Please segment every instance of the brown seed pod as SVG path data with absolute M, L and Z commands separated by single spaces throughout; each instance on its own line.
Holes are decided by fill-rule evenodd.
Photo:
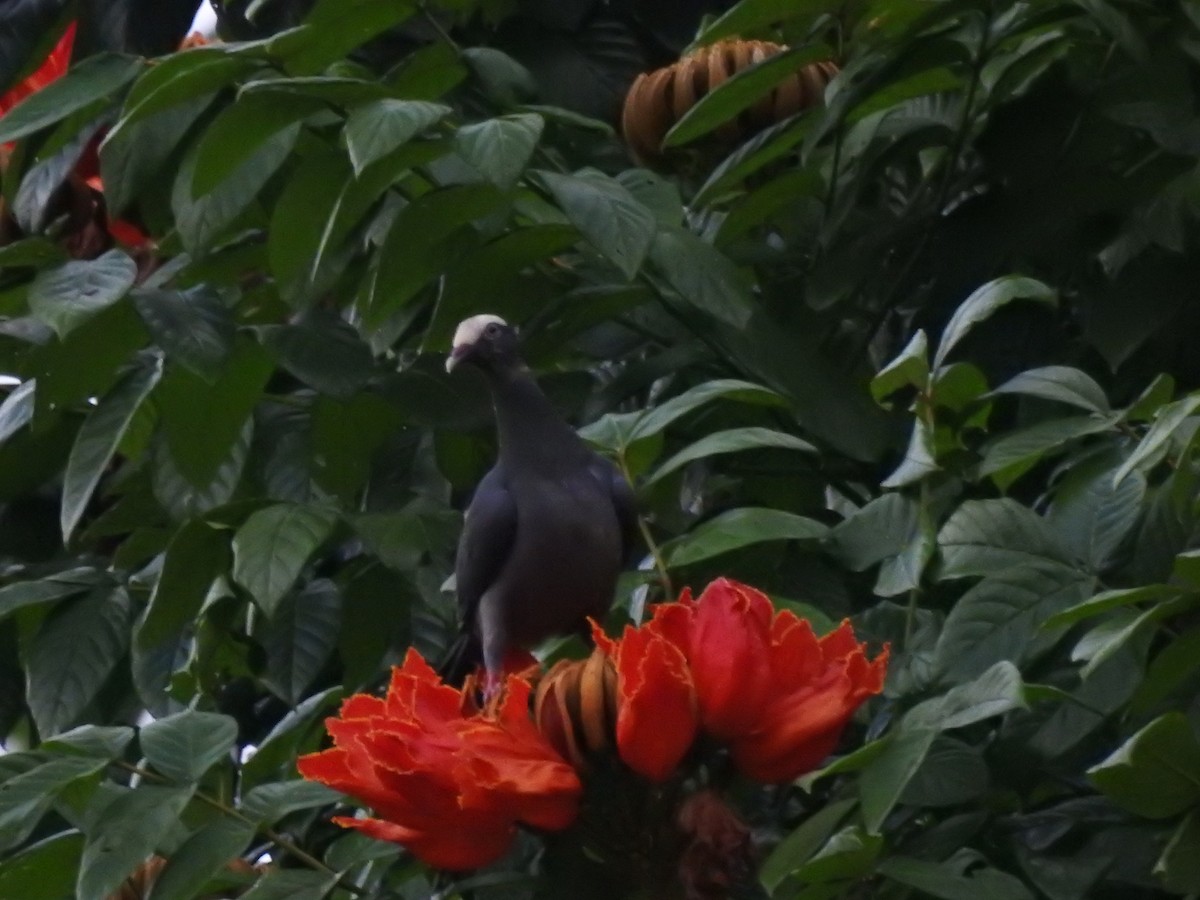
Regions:
M 603 650 L 596 648 L 587 660 L 560 661 L 539 681 L 534 702 L 534 719 L 539 729 L 560 754 L 582 772 L 588 768 L 588 757 L 605 752 L 615 744 L 617 678 L 613 664 Z
M 673 125 L 705 95 L 738 72 L 788 49 L 781 45 L 763 41 L 730 40 L 719 42 L 682 58 L 672 65 L 638 76 L 626 95 L 621 122 L 624 139 L 638 162 L 648 166 L 670 166 L 670 153 L 662 149 L 662 141 Z M 825 87 L 839 71 L 834 63 L 826 61 L 805 66 L 776 85 L 772 91 L 705 139 L 705 146 L 726 146 L 802 110 L 821 103 Z

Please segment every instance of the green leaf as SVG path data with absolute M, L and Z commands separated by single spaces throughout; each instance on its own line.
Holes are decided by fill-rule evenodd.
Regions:
M 916 418 L 914 422 L 904 457 L 895 470 L 881 482 L 881 488 L 894 489 L 917 483 L 939 470 L 936 453 L 934 427 L 924 418 Z
M 341 244 L 349 227 L 357 223 L 345 221 L 352 214 L 358 189 L 349 161 L 341 149 L 326 145 L 307 153 L 292 172 L 274 207 L 267 235 L 268 262 L 282 296 L 291 306 L 303 308 L 330 285 L 341 272 L 346 259 Z M 374 202 L 388 185 L 380 183 L 371 198 Z
M 344 133 L 348 152 L 356 175 L 361 174 L 366 167 L 389 154 L 418 135 L 427 130 L 451 113 L 450 107 L 441 104 L 415 100 L 402 100 L 389 98 L 366 104 L 353 110 L 347 120 Z
M 61 78 L 54 81 L 32 94 L 5 114 L 0 122 L 0 143 L 14 141 L 54 124 L 100 100 L 112 97 L 141 71 L 144 61 L 130 56 L 110 54 L 98 54 L 82 61 Z
M 821 44 L 786 49 L 740 70 L 705 94 L 678 119 L 664 137 L 662 145 L 664 149 L 686 144 L 728 122 L 753 105 L 785 79 L 795 76 L 808 63 L 829 58 L 830 50 Z
M 29 303 L 31 311 L 63 338 L 71 331 L 123 297 L 133 285 L 137 275 L 137 267 L 134 261 L 121 250 L 112 249 L 93 260 L 73 260 L 39 273 L 29 288 Z
M 1162 708 L 1161 704 L 1200 667 L 1200 628 L 1193 627 L 1172 640 L 1153 658 L 1130 704 L 1130 712 L 1137 717 Z
M 213 93 L 263 65 L 260 61 L 247 56 L 237 56 L 221 45 L 189 49 L 185 52 L 167 55 L 146 70 L 145 74 L 133 85 L 126 99 L 125 113 L 107 139 L 127 138 L 122 132 L 146 117 L 174 106 Z
M 117 889 L 133 869 L 145 861 L 178 823 L 179 817 L 191 794 L 190 789 L 142 786 L 122 793 L 104 808 L 103 812 L 89 829 L 79 868 L 76 886 L 77 897 L 99 898 L 107 897 Z
M 679 418 L 716 399 L 728 399 L 746 403 L 768 405 L 783 405 L 783 401 L 779 394 L 761 385 L 735 379 L 718 379 L 698 385 L 654 407 L 637 414 L 630 429 L 628 444 L 660 433 Z M 581 433 L 586 439 L 588 429 L 582 429 Z
M 64 542 L 68 541 L 81 520 L 101 477 L 129 428 L 138 409 L 158 383 L 162 372 L 161 361 L 152 367 L 140 369 L 130 374 L 102 399 L 97 407 L 89 413 L 72 446 L 64 477 L 60 521 Z
M 1170 818 L 1200 801 L 1200 746 L 1188 720 L 1181 712 L 1170 712 L 1149 723 L 1103 761 L 1086 771 L 1096 787 L 1116 803 L 1137 815 L 1154 819 Z
M 934 370 L 940 368 L 951 351 L 973 327 L 991 316 L 1000 308 L 1018 299 L 1026 299 L 1053 304 L 1057 304 L 1057 293 L 1052 288 L 1034 279 L 1017 276 L 1006 276 L 987 283 L 971 294 L 955 312 L 943 331 L 933 363 Z
M 1023 372 L 992 391 L 993 394 L 1016 394 L 1032 396 L 1064 403 L 1098 414 L 1107 414 L 1111 409 L 1103 389 L 1088 375 L 1079 369 L 1061 366 L 1048 366 Z
M 927 386 L 930 374 L 928 356 L 928 339 L 923 329 L 918 329 L 903 350 L 872 379 L 870 387 L 872 397 L 878 402 L 905 386 L 923 389 Z
M 283 130 L 326 108 L 322 101 L 301 95 L 275 93 L 242 95 L 212 120 L 196 147 L 191 189 L 193 198 L 209 193 L 248 159 L 271 138 Z
M 1086 679 L 1101 665 L 1120 651 L 1128 644 L 1146 633 L 1151 625 L 1189 610 L 1200 602 L 1200 595 L 1190 594 L 1156 604 L 1140 614 L 1132 610 L 1121 609 L 1094 627 L 1080 639 L 1071 652 L 1072 661 L 1087 661 L 1080 674 Z
M 464 245 L 472 246 L 478 236 L 471 223 L 494 213 L 506 203 L 506 197 L 490 183 L 460 185 L 429 191 L 402 208 L 396 216 L 379 253 L 379 268 L 363 318 L 369 328 L 376 328 L 410 301 L 425 284 L 444 271 L 453 268 L 461 259 Z
M 322 0 L 313 6 L 302 27 L 282 32 L 268 40 L 267 47 L 270 55 L 283 61 L 285 70 L 292 74 L 302 75 L 319 73 L 377 35 L 399 25 L 417 12 L 417 5 L 409 0 Z
M 944 900 L 1033 900 L 1033 896 L 1020 880 L 1010 874 L 988 867 L 956 865 L 954 859 L 940 863 L 902 856 L 893 856 L 881 861 L 876 870 L 886 877 L 912 888 L 926 895 Z
M 979 798 L 988 790 L 990 777 L 988 765 L 980 748 L 942 735 L 937 738 L 918 769 L 905 787 L 898 802 L 905 806 L 932 808 L 961 806 Z
M 859 779 L 859 792 L 864 824 L 870 833 L 876 835 L 908 784 L 921 766 L 937 734 L 934 729 L 925 728 L 894 733 L 880 754 L 862 773 Z
M 292 812 L 336 803 L 343 795 L 319 783 L 303 780 L 291 780 L 260 785 L 247 793 L 241 804 L 240 811 L 257 822 L 269 825 Z
M 281 599 L 291 588 L 308 558 L 329 537 L 338 515 L 330 509 L 292 504 L 277 504 L 252 514 L 236 533 L 233 541 L 234 559 L 233 575 L 236 581 L 250 592 L 257 603 L 268 616 L 273 616 Z
M 330 875 L 303 869 L 269 870 L 250 890 L 241 895 L 241 900 L 322 900 L 337 881 L 336 874 Z
M 693 234 L 680 228 L 664 228 L 657 232 L 649 249 L 650 260 L 684 302 L 736 328 L 746 326 L 752 312 L 751 292 L 746 279 L 734 264 L 720 250 Z
M 35 236 L 13 241 L 0 248 L 0 269 L 27 267 L 41 268 L 68 260 L 70 258 L 62 248 L 47 238 L 40 236 Z
M 240 484 L 254 431 L 253 420 L 248 418 L 233 443 L 209 480 L 198 487 L 180 471 L 165 440 L 156 440 L 153 449 L 153 493 L 156 500 L 175 522 L 184 522 L 189 519 L 206 513 L 229 502 Z
M 268 659 L 263 682 L 291 706 L 298 704 L 327 661 L 337 644 L 341 615 L 341 598 L 338 586 L 328 579 L 319 579 L 310 583 L 300 592 L 278 605 L 269 630 L 262 641 Z
M 461 529 L 461 515 L 456 511 L 417 500 L 394 512 L 365 513 L 354 516 L 352 524 L 367 546 L 384 564 L 400 572 L 410 572 L 416 569 L 425 554 L 439 555 L 452 552 L 456 538 Z
M 92 775 L 106 766 L 107 760 L 85 757 L 72 756 L 51 760 L 7 779 L 0 786 L 0 851 L 21 845 L 33 832 L 59 793 L 76 780 Z M 5 883 L 0 875 L 0 884 Z
M 235 342 L 234 349 L 219 377 L 211 384 L 181 367 L 174 367 L 167 372 L 156 396 L 163 429 L 172 459 L 179 471 L 196 488 L 207 490 L 242 436 L 248 419 L 259 400 L 273 368 L 272 360 L 262 347 L 246 336 L 239 335 Z
M 545 122 L 540 115 L 525 113 L 494 118 L 461 127 L 455 134 L 455 149 L 469 164 L 503 191 L 512 188 L 528 164 L 544 130 Z
M 30 423 L 34 416 L 35 391 L 37 390 L 37 378 L 31 378 L 13 388 L 4 399 L 4 403 L 0 403 L 0 445 Z
M 325 738 L 324 717 L 332 712 L 345 694 L 340 687 L 333 687 L 307 698 L 295 709 L 287 713 L 258 745 L 258 750 L 242 768 L 242 787 L 245 792 L 256 786 L 295 776 L 295 758 L 302 753 L 316 751 Z
M 81 567 L 47 577 L 41 580 L 21 581 L 6 586 L 0 590 L 0 619 L 27 606 L 60 600 L 83 593 L 105 581 L 104 577 L 91 568 Z
M 340 399 L 349 399 L 363 387 L 373 372 L 372 352 L 354 327 L 334 316 L 314 315 L 297 325 L 266 326 L 262 331 L 264 345 L 273 353 L 283 367 L 297 378 L 326 395 Z
M 816 17 L 819 13 L 838 8 L 831 0 L 807 0 L 799 4 L 792 0 L 742 0 L 714 20 L 706 22 L 692 46 L 707 45 L 725 37 L 749 35 L 770 25 L 798 19 L 803 23 Z
M 570 221 L 600 253 L 618 268 L 627 280 L 632 280 L 639 270 L 655 239 L 657 224 L 653 214 L 636 200 L 628 190 L 614 179 L 595 171 L 586 170 L 573 176 L 540 170 L 537 175 Z
M 1177 429 L 1200 408 L 1200 395 L 1194 395 L 1160 407 L 1156 412 L 1153 424 L 1134 450 L 1113 476 L 1114 483 L 1119 484 L 1133 469 L 1149 469 L 1158 459 L 1160 453 Z
M 943 579 L 995 574 L 1013 567 L 1046 563 L 1071 565 L 1073 560 L 1050 524 L 1031 509 L 1012 499 L 965 501 L 946 522 L 937 538 L 944 562 L 939 576 Z
M 894 596 L 919 586 L 924 571 L 936 549 L 936 537 L 932 517 L 913 499 L 898 493 L 889 493 L 877 498 L 852 514 L 832 530 L 829 550 L 841 563 L 854 571 L 862 571 L 877 563 L 882 563 L 874 592 L 882 596 Z
M 1001 569 L 963 594 L 951 610 L 940 634 L 934 656 L 935 667 L 949 677 L 959 680 L 975 676 L 1002 659 L 1020 662 L 1029 659 L 1053 643 L 1058 634 L 1038 634 L 1042 623 L 1058 612 L 1076 606 L 1092 593 L 1094 578 L 1059 565 L 1034 565 L 1017 565 Z
M 229 570 L 230 551 L 227 533 L 200 520 L 192 520 L 180 527 L 172 537 L 165 554 L 161 572 L 136 630 L 136 643 L 140 648 L 147 649 L 176 637 L 190 625 L 200 610 L 214 580 Z
M 243 852 L 255 834 L 255 826 L 250 823 L 224 816 L 212 821 L 193 832 L 179 848 L 171 854 L 148 895 L 148 900 L 193 900 L 204 888 L 206 882 L 225 868 L 229 861 Z
M 121 215 L 137 200 L 156 188 L 156 179 L 162 175 L 174 151 L 195 122 L 209 107 L 216 95 L 209 93 L 129 124 L 122 122 L 107 134 L 99 148 L 100 170 L 103 184 L 105 203 L 110 216 Z M 174 57 L 167 57 L 156 68 L 171 61 Z
M 793 874 L 797 879 L 806 883 L 819 883 L 861 878 L 870 873 L 874 861 L 883 847 L 883 839 L 880 835 L 866 832 L 859 826 L 849 826 L 831 836 L 821 849 Z
M 488 309 L 495 314 L 519 321 L 538 308 L 536 292 L 530 290 L 540 276 L 537 270 L 553 264 L 552 258 L 573 246 L 579 235 L 571 225 L 555 224 L 530 225 L 502 235 L 482 246 L 462 255 L 448 268 L 431 322 L 424 336 L 424 349 L 449 348 L 457 322 L 477 311 L 480 296 L 488 296 Z
M 843 821 L 855 805 L 854 799 L 835 801 L 821 807 L 778 844 L 761 866 L 759 878 L 764 887 L 772 892 L 807 861 L 825 844 L 835 828 Z
M 357 495 L 370 478 L 376 455 L 387 439 L 398 431 L 402 424 L 402 417 L 397 409 L 377 395 L 363 392 L 344 404 L 321 396 L 314 401 L 311 422 L 312 458 L 312 476 L 321 488 L 339 497 L 348 505 L 353 505 Z
M 199 197 L 192 197 L 192 186 L 197 157 L 194 148 L 183 161 L 174 183 L 171 198 L 176 227 L 185 249 L 193 256 L 201 256 L 255 199 L 260 191 L 290 155 L 300 133 L 300 124 L 294 124 L 277 131 L 260 144 L 253 154 L 239 165 L 211 191 Z
M 688 533 L 665 544 L 662 549 L 669 565 L 675 567 L 687 565 L 749 545 L 766 541 L 785 540 L 819 541 L 828 535 L 828 527 L 814 520 L 776 509 L 748 507 L 727 511 L 703 523 Z
M 269 77 L 243 83 L 239 93 L 240 97 L 277 94 L 288 96 L 303 96 L 339 106 L 349 106 L 386 97 L 389 93 L 388 87 L 378 81 L 351 77 L 317 75 L 277 78 Z
M 0 863 L 0 896 L 19 898 L 23 900 L 62 900 L 73 895 L 75 879 L 84 842 L 84 836 L 77 832 L 62 832 L 30 845 Z
M 207 382 L 214 382 L 233 349 L 235 326 L 232 315 L 214 292 L 203 287 L 185 291 L 136 289 L 132 294 L 135 307 L 156 343 L 163 349 L 169 362 L 177 363 Z
M 1090 571 L 1100 573 L 1109 567 L 1115 554 L 1142 514 L 1147 487 L 1146 478 L 1137 471 L 1119 482 L 1114 482 L 1110 468 L 1090 474 L 1082 469 L 1063 480 L 1047 518 L 1058 534 L 1063 535 L 1072 555 L 1083 560 Z
M 461 55 L 489 99 L 502 106 L 508 106 L 527 101 L 537 96 L 537 86 L 530 72 L 507 53 L 493 47 L 470 47 L 461 51 Z
M 76 722 L 127 650 L 132 613 L 130 599 L 124 588 L 100 587 L 82 598 L 66 604 L 46 619 L 32 641 L 27 660 L 28 685 L 27 700 L 39 733 L 44 739 L 57 734 Z
M 134 730 L 127 726 L 83 725 L 70 730 L 42 743 L 39 749 L 49 752 L 85 755 L 89 757 L 110 760 L 120 757 L 134 736 Z
M 1153 872 L 1169 890 L 1182 894 L 1195 894 L 1200 892 L 1200 856 L 1195 851 L 1200 845 L 1200 809 L 1185 817 L 1168 842 L 1162 854 L 1156 863 Z M 0 888 L 4 885 L 0 874 Z
M 1023 682 L 1018 669 L 1006 659 L 996 663 L 972 681 L 955 687 L 942 696 L 925 701 L 912 709 L 904 716 L 901 728 L 907 730 L 933 729 L 940 731 L 963 727 L 993 716 L 1000 715 L 1013 709 L 1026 707 Z
M 139 733 L 139 742 L 143 754 L 154 769 L 171 779 L 183 783 L 194 782 L 201 778 L 209 768 L 228 757 L 236 741 L 238 729 L 235 719 L 225 715 L 188 710 L 174 715 L 158 719 L 144 726 Z
M 983 447 L 979 474 L 992 477 L 1003 490 L 1048 454 L 1064 449 L 1070 442 L 1082 437 L 1111 430 L 1115 424 L 1112 418 L 1104 419 L 1094 416 L 1079 416 L 1040 422 L 1031 426 L 1009 432 L 998 437 Z
M 695 460 L 723 454 L 752 449 L 773 448 L 786 449 L 815 454 L 818 449 L 806 441 L 786 433 L 758 427 L 749 427 L 716 432 L 709 434 L 685 448 L 660 465 L 642 484 L 647 485 L 654 483 Z
M 1176 597 L 1182 593 L 1180 588 L 1167 585 L 1146 585 L 1134 588 L 1117 589 L 1100 592 L 1083 602 L 1053 615 L 1042 624 L 1042 629 L 1054 629 L 1073 624 L 1117 608 L 1145 602 L 1155 602 Z

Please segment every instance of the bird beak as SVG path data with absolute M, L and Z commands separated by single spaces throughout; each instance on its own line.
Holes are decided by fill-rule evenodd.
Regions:
M 468 356 L 473 347 L 469 344 L 454 346 L 446 361 L 445 367 L 447 373 L 451 373 L 464 358 Z

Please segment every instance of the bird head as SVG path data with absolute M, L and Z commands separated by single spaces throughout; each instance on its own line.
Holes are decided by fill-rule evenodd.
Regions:
M 446 372 L 452 372 L 461 362 L 470 362 L 487 371 L 498 371 L 520 365 L 517 349 L 517 336 L 516 329 L 497 316 L 489 314 L 480 314 L 463 320 L 455 331 L 451 352 L 446 363 Z

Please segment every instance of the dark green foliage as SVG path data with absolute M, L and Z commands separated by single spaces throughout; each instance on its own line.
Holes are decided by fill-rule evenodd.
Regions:
M 455 631 L 448 577 L 466 498 L 494 455 L 484 387 L 441 368 L 457 320 L 493 311 L 522 326 L 526 353 L 552 401 L 635 482 L 654 549 L 620 585 L 614 627 L 677 588 L 723 574 L 761 587 L 823 628 L 845 616 L 893 657 L 885 695 L 868 705 L 827 767 L 785 791 L 739 787 L 739 806 L 764 842 L 760 883 L 770 897 L 1102 900 L 1200 893 L 1200 581 L 1197 328 L 1200 16 L 1185 3 L 764 0 L 703 4 L 228 0 L 218 7 L 228 35 L 257 40 L 170 54 L 187 4 L 112 4 L 72 73 L 0 121 L 0 140 L 19 139 L 2 187 L 24 235 L 0 248 L 0 372 L 18 381 L 0 407 L 0 733 L 0 897 L 104 897 L 150 852 L 171 858 L 156 897 L 188 897 L 237 879 L 223 864 L 269 850 L 285 867 L 258 881 L 251 897 L 399 897 L 428 896 L 434 879 L 393 848 L 329 826 L 330 793 L 295 779 L 294 758 L 321 745 L 322 721 L 349 692 L 376 689 L 409 645 L 436 659 Z M 629 79 L 698 32 L 703 42 L 730 35 L 775 39 L 842 66 L 821 107 L 789 118 L 716 157 L 704 142 L 782 74 L 766 66 L 713 92 L 672 135 L 693 165 L 665 177 L 632 167 L 608 123 Z M 52 202 L 93 127 L 110 125 L 99 155 L 109 211 L 147 228 L 158 248 L 67 257 L 69 222 Z M 0 12 L 0 81 L 11 81 L 47 43 L 68 4 L 14 0 Z M 525 874 L 570 880 L 560 859 L 538 861 L 524 844 L 506 862 L 439 896 L 531 896 Z M 539 897 L 575 889 L 543 877 Z M 134 733 L 142 709 L 158 718 Z

